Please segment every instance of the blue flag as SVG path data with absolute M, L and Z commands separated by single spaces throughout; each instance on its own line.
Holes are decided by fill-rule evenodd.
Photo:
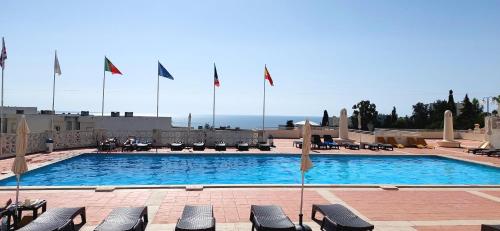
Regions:
M 173 76 L 166 70 L 160 62 L 158 62 L 158 75 L 160 76 L 174 80 Z

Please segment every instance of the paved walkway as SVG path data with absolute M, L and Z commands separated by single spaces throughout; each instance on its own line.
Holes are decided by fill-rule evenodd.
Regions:
M 377 230 L 420 230 L 424 231 L 437 230 L 480 230 L 480 223 L 500 224 L 500 188 L 456 188 L 452 189 L 420 188 L 407 188 L 396 190 L 384 190 L 380 188 L 310 188 L 305 190 L 304 221 L 316 230 L 320 227 L 309 219 L 312 203 L 340 203 L 347 206 L 361 217 L 374 224 Z M 275 188 L 229 188 L 225 189 L 205 189 L 201 191 L 186 191 L 182 189 L 125 189 L 108 192 L 96 192 L 92 190 L 22 190 L 20 200 L 41 198 L 48 200 L 48 208 L 76 206 L 86 206 L 88 218 L 87 224 L 80 230 L 92 230 L 113 208 L 131 206 L 147 206 L 150 217 L 149 230 L 172 230 L 185 204 L 213 204 L 217 223 L 217 230 L 250 230 L 249 216 L 251 204 L 273 204 L 280 205 L 291 219 L 297 222 L 298 218 L 300 193 L 299 189 Z M 500 158 L 480 156 L 468 154 L 462 149 L 443 148 L 425 149 L 406 148 L 393 151 L 347 150 L 314 150 L 314 154 L 332 153 L 363 154 L 437 154 L 500 166 Z M 83 149 L 56 152 L 49 154 L 34 154 L 27 157 L 30 168 L 38 167 L 62 159 L 88 152 L 95 151 L 92 149 Z M 270 153 L 300 153 L 300 149 L 293 147 L 292 140 L 275 140 L 276 148 Z M 13 159 L 0 160 L 0 173 L 8 175 Z M 0 190 L 0 202 L 15 197 L 14 190 Z M 481 142 L 462 140 L 463 146 L 474 147 Z M 160 153 L 169 153 L 169 149 L 160 149 Z M 248 153 L 260 154 L 259 150 L 253 150 Z M 228 149 L 226 153 L 237 152 L 233 149 Z M 205 153 L 214 152 L 208 149 Z M 428 143 L 435 143 L 432 139 Z
M 401 189 L 397 191 L 390 191 L 379 189 L 336 189 L 314 188 L 305 190 L 304 199 L 304 221 L 318 231 L 319 226 L 310 220 L 312 204 L 339 203 L 346 205 L 363 218 L 374 224 L 377 230 L 479 230 L 479 224 L 490 223 L 500 224 L 500 193 L 500 189 Z M 117 207 L 138 206 L 148 206 L 150 221 L 148 230 L 172 230 L 185 204 L 213 204 L 218 230 L 250 230 L 249 217 L 251 204 L 275 204 L 281 206 L 285 212 L 294 222 L 298 222 L 298 217 L 300 193 L 300 189 L 275 189 L 251 188 L 249 189 L 206 189 L 202 191 L 187 191 L 179 189 L 126 189 L 109 192 L 96 192 L 92 190 L 45 190 L 21 191 L 21 200 L 42 198 L 48 200 L 48 208 L 61 207 L 85 206 L 87 210 L 87 223 L 82 230 L 90 230 L 103 220 L 112 209 Z M 15 196 L 14 191 L 0 191 L 0 201 L 4 201 Z

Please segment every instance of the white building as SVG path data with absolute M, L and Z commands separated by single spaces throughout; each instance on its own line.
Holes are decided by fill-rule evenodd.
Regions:
M 55 131 L 67 131 L 80 130 L 87 131 L 97 129 L 104 129 L 108 131 L 118 131 L 122 130 L 133 131 L 140 131 L 157 129 L 164 130 L 172 130 L 171 117 L 134 117 L 132 113 L 128 112 L 123 117 L 116 113 L 111 116 L 97 116 L 89 115 L 88 112 L 83 111 L 79 114 L 52 114 L 52 111 L 42 111 L 38 112 L 36 107 L 4 107 L 2 119 L 2 133 L 15 133 L 17 128 L 17 122 L 21 115 L 25 115 L 28 124 L 32 133 L 38 133 L 50 131 L 52 124 Z

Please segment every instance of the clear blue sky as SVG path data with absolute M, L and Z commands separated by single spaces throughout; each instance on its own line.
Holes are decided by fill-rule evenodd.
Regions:
M 77 111 L 81 110 L 100 111 L 104 54 L 124 73 L 123 77 L 107 75 L 106 111 L 130 111 L 154 114 L 156 109 L 156 84 L 157 60 L 161 61 L 176 80 L 161 79 L 160 115 L 212 114 L 213 61 L 217 64 L 221 85 L 217 90 L 217 114 L 262 114 L 263 66 L 267 64 L 276 86 L 267 88 L 267 113 L 275 115 L 321 115 L 325 108 L 334 116 L 344 107 L 349 108 L 359 100 L 368 99 L 375 103 L 380 113 L 390 113 L 392 106 L 396 106 L 400 115 L 411 113 L 411 105 L 419 101 L 426 102 L 447 98 L 447 90 L 454 89 L 456 100 L 462 100 L 466 93 L 477 98 L 500 94 L 500 1 L 491 0 L 477 1 L 332 1 L 96 1 L 43 1 L 3 0 L 0 6 L 0 36 L 5 36 L 8 52 L 7 67 L 5 71 L 5 104 L 11 106 L 36 106 L 40 109 L 51 109 L 52 78 L 54 49 L 58 50 L 63 75 L 57 79 L 56 110 Z

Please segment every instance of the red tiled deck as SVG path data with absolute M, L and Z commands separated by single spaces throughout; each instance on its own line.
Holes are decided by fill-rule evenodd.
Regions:
M 271 204 L 280 205 L 288 216 L 293 220 L 298 220 L 300 193 L 299 189 L 289 190 L 260 190 L 256 189 L 244 190 L 228 190 L 206 190 L 199 192 L 189 192 L 181 191 L 169 192 L 162 202 L 155 219 L 153 223 L 175 223 L 180 216 L 184 205 L 189 204 L 213 204 L 216 221 L 229 223 L 240 222 L 249 222 L 250 207 L 252 204 L 261 205 L 267 205 Z M 328 203 L 328 201 L 322 197 L 315 191 L 305 190 L 304 195 L 304 221 L 310 221 L 312 203 Z
M 462 191 L 359 191 L 351 192 L 333 191 L 334 194 L 372 220 L 382 221 L 407 220 L 415 220 L 419 221 L 428 220 L 500 220 L 500 203 L 490 200 Z
M 418 226 L 414 228 L 418 231 L 480 231 L 481 227 L 479 226 Z
M 380 189 L 338 189 L 326 190 L 332 195 L 324 194 L 326 189 L 313 188 L 305 190 L 304 213 L 304 221 L 309 222 L 312 203 L 322 203 L 337 202 L 338 198 L 377 225 L 375 230 L 425 230 L 479 230 L 479 223 L 500 223 L 500 188 L 492 189 L 471 188 L 463 189 L 402 189 L 398 191 L 384 191 Z M 113 208 L 128 206 L 149 206 L 150 222 L 147 230 L 160 230 L 171 229 L 180 215 L 184 204 L 212 204 L 218 224 L 248 224 L 250 204 L 275 204 L 281 206 L 292 220 L 298 221 L 300 189 L 272 188 L 253 188 L 243 189 L 227 188 L 225 189 L 206 189 L 202 191 L 187 191 L 179 189 L 127 189 L 110 192 L 95 192 L 91 190 L 30 190 L 21 192 L 21 200 L 39 198 L 48 200 L 49 209 L 54 207 L 85 206 L 87 210 L 88 222 L 82 231 L 93 230 L 92 226 L 101 222 Z M 500 158 L 473 155 L 466 153 L 465 149 L 447 148 L 425 149 L 408 148 L 391 151 L 347 150 L 342 148 L 341 150 L 313 150 L 312 154 L 336 153 L 341 154 L 438 154 L 458 158 L 489 163 L 500 167 Z M 92 149 L 83 149 L 56 152 L 49 154 L 36 154 L 27 156 L 29 169 L 46 163 L 82 153 L 95 151 Z M 270 153 L 300 153 L 301 149 L 293 147 L 292 140 L 275 140 L 276 147 Z M 10 171 L 13 158 L 0 160 L 0 171 L 6 173 Z M 0 191 L 0 203 L 8 198 L 15 198 L 15 193 L 11 190 Z M 237 228 L 230 228 L 218 225 L 219 230 L 249 230 L 248 225 Z M 462 141 L 463 146 L 475 147 L 480 143 L 476 141 Z M 170 153 L 170 149 L 160 149 L 159 153 Z M 247 153 L 256 154 L 263 153 L 254 149 Z M 227 154 L 237 150 L 229 148 Z M 205 153 L 214 153 L 209 148 Z M 432 139 L 428 143 L 435 143 Z
M 86 207 L 87 223 L 92 224 L 98 224 L 114 208 L 120 207 L 143 206 L 148 198 L 151 192 L 150 190 L 139 190 L 120 190 L 112 192 L 96 192 L 89 190 L 72 190 L 68 191 L 60 190 L 49 190 L 45 191 L 41 190 L 33 191 L 21 191 L 19 201 L 23 201 L 27 198 L 32 199 L 43 199 L 47 200 L 47 208 L 66 207 Z M 0 192 L 0 201 L 5 201 L 9 199 L 15 200 L 15 192 Z

